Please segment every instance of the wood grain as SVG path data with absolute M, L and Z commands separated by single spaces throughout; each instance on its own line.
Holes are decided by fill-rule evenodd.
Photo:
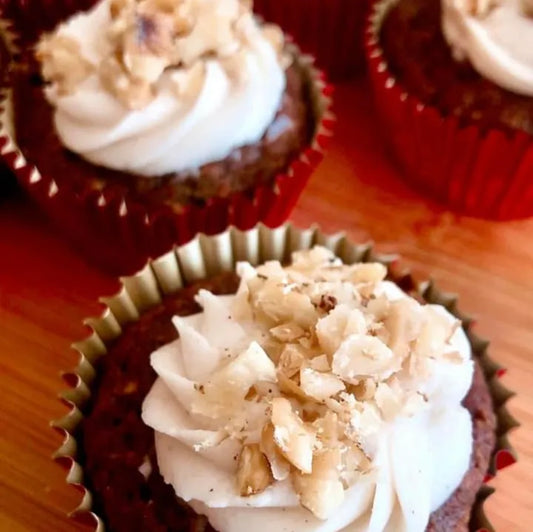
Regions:
M 476 331 L 492 341 L 492 357 L 510 369 L 503 382 L 518 394 L 508 405 L 522 425 L 511 438 L 521 460 L 490 483 L 497 489 L 485 506 L 497 531 L 527 531 L 533 527 L 533 385 L 533 247 L 532 242 L 533 220 L 504 223 L 495 223 L 457 216 L 426 200 L 403 184 L 386 155 L 365 83 L 355 83 L 337 88 L 336 107 L 339 118 L 336 138 L 328 156 L 310 182 L 291 218 L 301 227 L 317 222 L 326 231 L 345 230 L 352 238 L 363 241 L 373 238 L 379 251 L 401 253 L 405 265 L 422 277 L 432 276 L 443 289 L 459 293 L 462 309 L 479 317 Z M 89 266 L 64 243 L 25 197 L 13 196 L 0 203 L 0 531 L 68 532 L 87 529 L 66 516 L 79 500 L 79 492 L 64 483 L 65 472 L 49 458 L 62 439 L 49 426 L 49 421 L 64 414 L 67 408 L 55 398 L 64 385 L 60 372 L 75 367 L 76 354 L 68 348 L 71 342 L 87 334 L 81 319 L 99 312 L 98 296 L 111 294 L 118 287 L 117 281 Z

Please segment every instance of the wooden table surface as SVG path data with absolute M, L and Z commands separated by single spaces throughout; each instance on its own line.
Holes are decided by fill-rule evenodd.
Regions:
M 498 532 L 533 530 L 533 221 L 494 223 L 457 216 L 438 207 L 403 185 L 384 151 L 365 84 L 360 82 L 338 87 L 336 96 L 338 119 L 336 138 L 327 157 L 310 182 L 291 218 L 301 227 L 316 222 L 326 231 L 345 230 L 352 238 L 363 241 L 373 238 L 379 251 L 401 253 L 405 262 L 418 276 L 432 276 L 444 290 L 460 293 L 461 309 L 478 317 L 477 333 L 492 340 L 492 357 L 510 369 L 502 382 L 518 394 L 508 403 L 512 413 L 523 425 L 510 437 L 521 459 L 490 482 L 497 490 L 486 504 L 487 513 Z M 81 495 L 64 482 L 66 472 L 49 458 L 62 439 L 49 426 L 49 421 L 64 414 L 67 408 L 55 398 L 64 385 L 59 372 L 75 367 L 76 355 L 68 345 L 87 334 L 81 319 L 100 312 L 97 297 L 115 292 L 118 281 L 90 267 L 63 242 L 28 200 L 19 194 L 0 201 L 0 531 L 18 532 L 25 531 L 62 532 L 88 529 L 68 519 L 66 514 L 75 507 Z

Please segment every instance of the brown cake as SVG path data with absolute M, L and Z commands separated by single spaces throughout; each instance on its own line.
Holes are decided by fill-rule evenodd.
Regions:
M 484 131 L 494 128 L 508 132 L 520 130 L 533 135 L 533 98 L 517 94 L 504 89 L 479 74 L 468 61 L 457 61 L 453 58 L 451 48 L 444 38 L 441 28 L 441 0 L 400 0 L 390 10 L 385 18 L 381 32 L 381 45 L 390 71 L 406 89 L 409 93 L 417 97 L 423 102 L 439 109 L 444 115 L 457 117 L 462 125 L 474 124 Z
M 156 377 L 149 360 L 150 354 L 159 347 L 178 337 L 171 320 L 172 315 L 188 315 L 201 310 L 192 297 L 201 288 L 206 288 L 216 294 L 234 293 L 239 283 L 235 274 L 223 274 L 208 280 L 197 283 L 164 300 L 162 304 L 144 314 L 138 322 L 128 325 L 106 356 L 100 359 L 94 392 L 81 428 L 80 441 L 83 442 L 81 460 L 85 470 L 85 482 L 94 495 L 95 511 L 104 519 L 107 529 L 112 532 L 188 530 L 213 530 L 204 517 L 198 516 L 182 501 L 177 498 L 172 487 L 166 484 L 157 469 L 154 448 L 154 432 L 141 420 L 141 406 Z M 486 382 L 479 364 L 475 361 L 475 371 L 471 388 L 464 402 L 473 419 L 473 452 L 468 470 L 459 486 L 445 504 L 432 514 L 427 530 L 444 532 L 468 530 L 472 506 L 484 478 L 495 442 L 495 416 Z

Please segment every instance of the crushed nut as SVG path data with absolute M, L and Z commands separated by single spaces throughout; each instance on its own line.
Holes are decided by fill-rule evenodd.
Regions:
M 385 266 L 379 263 L 361 263 L 352 266 L 351 276 L 347 279 L 356 284 L 361 283 L 377 283 L 383 280 L 387 274 L 387 270 Z
M 321 355 L 311 359 L 308 363 L 311 368 L 317 371 L 323 372 L 327 372 L 331 370 L 328 358 L 326 355 Z
M 37 47 L 36 56 L 38 60 L 42 63 L 42 73 L 45 80 L 55 84 L 59 95 L 65 96 L 73 93 L 79 84 L 85 80 L 94 70 L 93 65 L 86 60 L 82 55 L 78 41 L 63 35 L 49 35 L 42 38 Z
M 154 93 L 150 84 L 145 80 L 133 78 L 129 75 L 121 63 L 114 57 L 108 57 L 102 62 L 99 73 L 102 86 L 131 109 L 140 109 L 146 106 L 154 98 Z
M 274 441 L 274 427 L 270 422 L 264 425 L 261 435 L 260 446 L 261 452 L 267 457 L 272 473 L 274 480 L 284 480 L 289 477 L 290 471 L 290 464 L 280 453 Z
M 330 373 L 321 373 L 308 367 L 305 367 L 300 370 L 300 387 L 306 395 L 310 396 L 319 401 L 321 401 L 336 394 L 346 388 L 342 380 Z
M 366 379 L 362 379 L 357 385 L 353 385 L 349 387 L 349 391 L 355 396 L 358 401 L 372 400 L 374 397 L 377 386 L 377 384 L 375 380 L 371 378 Z
M 420 305 L 416 301 L 407 299 L 401 299 L 390 304 L 388 315 L 383 319 L 384 330 L 387 330 L 387 338 L 386 342 L 390 349 L 399 357 L 403 360 L 409 353 L 411 349 L 411 344 L 420 333 L 421 325 Z
M 282 371 L 278 371 L 277 377 L 277 381 L 279 388 L 281 392 L 289 397 L 297 398 L 303 401 L 313 401 L 312 397 L 307 395 L 298 384 L 286 376 Z
M 328 356 L 332 356 L 338 349 L 345 338 L 352 334 L 365 334 L 367 327 L 363 313 L 358 309 L 351 309 L 346 305 L 339 305 L 332 310 L 328 315 L 318 321 L 316 328 L 316 333 L 320 346 Z
M 306 359 L 303 353 L 303 349 L 299 346 L 294 344 L 289 344 L 284 347 L 278 362 L 278 369 L 285 375 L 290 378 L 299 372 L 302 365 Z
M 291 323 L 282 324 L 277 326 L 270 329 L 270 333 L 278 340 L 282 342 L 291 342 L 296 340 L 304 335 L 305 333 L 304 329 L 296 323 L 290 322 Z
M 382 341 L 375 337 L 358 334 L 353 334 L 346 339 L 335 353 L 333 357 L 332 368 L 333 372 L 343 380 L 350 383 L 358 384 L 360 378 L 371 377 L 380 380 L 384 380 L 395 372 L 399 370 L 401 366 L 401 362 L 394 354 L 390 348 L 385 345 Z
M 259 493 L 273 482 L 290 479 L 302 505 L 320 519 L 327 519 L 344 502 L 344 491 L 373 469 L 371 458 L 376 438 L 385 425 L 399 416 L 411 416 L 427 408 L 428 398 L 415 386 L 434 371 L 434 359 L 460 365 L 463 360 L 450 341 L 457 326 L 437 307 L 420 304 L 412 299 L 393 297 L 379 284 L 385 275 L 384 267 L 370 264 L 343 266 L 324 248 L 316 248 L 310 251 L 295 253 L 293 266 L 283 269 L 279 262 L 269 262 L 255 270 L 240 267 L 244 273 L 238 299 L 241 314 L 257 321 L 260 339 L 219 367 L 205 383 L 197 384 L 192 410 L 212 420 L 218 416 L 224 418 L 223 428 L 198 446 L 200 450 L 217 444 L 228 435 L 242 442 L 243 450 L 239 458 L 237 481 L 240 495 L 247 496 Z
M 316 436 L 312 429 L 306 425 L 292 409 L 291 404 L 286 398 L 275 398 L 272 402 L 272 408 L 271 421 L 274 428 L 274 442 L 281 453 L 291 464 L 304 473 L 311 473 L 312 469 L 313 456 L 313 452 Z
M 344 499 L 344 488 L 339 475 L 341 460 L 340 450 L 336 449 L 329 449 L 316 453 L 313 459 L 312 470 L 311 474 L 304 474 L 298 471 L 293 474 L 292 478 L 294 487 L 296 492 L 299 496 L 301 505 L 308 509 L 317 517 L 324 520 L 331 516 L 334 511 L 341 505 Z
M 322 294 L 318 305 L 319 308 L 327 313 L 334 309 L 337 304 L 337 300 L 334 296 L 327 294 Z
M 279 57 L 280 65 L 284 64 L 283 35 L 272 28 L 255 28 L 255 23 L 247 0 L 221 0 L 213 3 L 200 0 L 110 0 L 109 7 L 111 21 L 106 33 L 106 39 L 110 53 L 97 64 L 93 65 L 83 57 L 78 41 L 62 34 L 60 29 L 53 35 L 42 39 L 38 47 L 37 56 L 42 63 L 43 77 L 57 86 L 58 95 L 71 94 L 90 74 L 95 73 L 101 81 L 103 88 L 130 109 L 139 109 L 149 104 L 154 98 L 163 74 L 167 72 L 177 87 L 176 96 L 182 97 L 198 91 L 198 84 L 203 78 L 203 68 L 207 59 L 216 57 L 231 79 L 238 82 L 243 81 L 242 65 L 246 60 L 245 48 L 249 47 L 250 31 L 260 31 L 271 44 Z
M 246 497 L 259 493 L 265 490 L 274 481 L 267 458 L 261 451 L 258 444 L 249 444 L 243 446 L 242 450 L 239 457 L 237 469 L 237 484 L 240 495 Z

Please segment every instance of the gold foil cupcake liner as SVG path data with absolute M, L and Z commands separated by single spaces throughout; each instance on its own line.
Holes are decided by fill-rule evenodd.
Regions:
M 85 520 L 91 516 L 97 532 L 104 532 L 104 522 L 92 509 L 92 494 L 83 485 L 83 467 L 76 461 L 77 444 L 74 434 L 83 417 L 84 408 L 91 394 L 91 386 L 96 374 L 94 363 L 107 352 L 107 346 L 122 334 L 123 326 L 138 319 L 144 312 L 161 302 L 164 296 L 173 294 L 194 281 L 226 271 L 232 271 L 238 261 L 247 261 L 255 265 L 268 260 L 288 261 L 293 251 L 310 248 L 315 245 L 321 245 L 330 249 L 346 263 L 378 261 L 386 265 L 393 280 L 404 289 L 417 294 L 427 302 L 441 304 L 462 320 L 474 353 L 483 368 L 491 393 L 497 418 L 497 441 L 487 477 L 492 478 L 497 470 L 516 461 L 516 455 L 508 439 L 508 432 L 518 425 L 504 405 L 513 394 L 502 385 L 499 378 L 504 370 L 488 354 L 488 342 L 470 331 L 473 320 L 458 309 L 456 296 L 441 292 L 432 281 L 418 282 L 408 273 L 397 274 L 397 256 L 375 253 L 371 243 L 361 244 L 354 243 L 343 234 L 325 234 L 316 227 L 301 230 L 288 223 L 274 230 L 260 224 L 251 230 L 243 231 L 233 228 L 214 236 L 198 235 L 194 240 L 150 261 L 136 274 L 121 278 L 121 288 L 114 296 L 99 298 L 106 308 L 101 315 L 83 320 L 92 331 L 87 338 L 71 345 L 79 354 L 79 362 L 74 371 L 65 374 L 67 382 L 72 382 L 73 386 L 60 394 L 61 399 L 72 408 L 65 417 L 52 422 L 52 426 L 64 434 L 64 442 L 54 455 L 55 459 L 66 464 L 69 470 L 65 481 L 82 489 L 83 496 L 79 505 L 70 515 L 74 518 Z M 475 530 L 493 530 L 483 511 L 483 502 L 494 490 L 485 484 L 479 492 L 472 512 L 471 527 Z

